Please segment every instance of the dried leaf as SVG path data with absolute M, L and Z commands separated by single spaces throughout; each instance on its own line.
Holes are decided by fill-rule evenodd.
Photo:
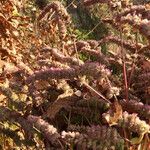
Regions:
M 110 112 L 103 115 L 106 120 L 109 124 L 110 126 L 115 125 L 116 125 L 119 119 L 122 118 L 122 114 L 123 114 L 121 105 L 116 101 L 114 103 L 114 110 L 109 110 L 113 112 L 110 113 Z M 110 115 L 113 114 L 113 116 Z

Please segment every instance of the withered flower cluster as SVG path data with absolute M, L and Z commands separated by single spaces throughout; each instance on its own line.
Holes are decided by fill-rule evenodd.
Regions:
M 144 148 L 149 146 L 150 120 L 150 64 L 148 52 L 150 47 L 150 9 L 145 5 L 134 5 L 127 1 L 121 0 L 86 0 L 80 4 L 86 7 L 95 7 L 92 5 L 99 4 L 107 6 L 109 10 L 112 14 L 107 18 L 100 18 L 114 33 L 98 40 L 78 40 L 74 34 L 69 32 L 71 23 L 71 18 L 66 9 L 60 1 L 51 1 L 40 13 L 37 18 L 37 27 L 35 33 L 28 32 L 22 33 L 21 30 L 24 26 L 20 23 L 17 27 L 13 27 L 15 17 L 12 20 L 10 14 L 15 12 L 13 9 L 16 5 L 14 1 L 0 3 L 4 4 L 0 13 L 0 52 L 3 63 L 0 76 L 1 81 L 0 88 L 2 102 L 0 104 L 0 130 L 2 134 L 11 139 L 15 144 L 22 147 L 30 145 L 37 149 L 47 149 L 62 150 L 66 149 L 89 150 L 112 150 L 137 149 L 140 147 Z M 33 42 L 29 43 L 24 37 L 32 38 Z M 106 54 L 103 53 L 103 45 L 105 45 L 107 50 Z M 16 33 L 24 35 L 19 40 Z M 33 26 L 29 23 L 30 31 Z M 2 14 L 7 11 L 8 16 Z M 9 7 L 12 8 L 6 11 Z M 116 48 L 114 51 L 113 46 Z

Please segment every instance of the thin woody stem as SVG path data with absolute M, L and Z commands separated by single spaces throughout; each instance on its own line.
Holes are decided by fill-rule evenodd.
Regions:
M 82 84 L 86 87 L 91 91 L 98 95 L 100 97 L 104 100 L 110 104 L 112 103 L 99 92 L 92 87 L 88 84 L 86 82 L 82 81 Z
M 129 97 L 128 91 L 128 87 L 127 74 L 126 69 L 125 56 L 125 51 L 123 47 L 123 42 L 122 31 L 121 33 L 122 29 L 120 32 L 121 44 L 122 60 L 123 62 L 123 76 L 124 80 L 125 90 L 126 100 L 130 100 L 128 99 Z

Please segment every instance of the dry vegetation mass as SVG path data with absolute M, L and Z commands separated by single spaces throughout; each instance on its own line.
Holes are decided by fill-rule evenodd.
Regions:
M 133 3 L 128 0 L 95 0 L 67 1 L 51 1 L 47 4 L 41 1 L 33 1 L 1 0 L 0 3 L 0 85 L 0 149 L 7 150 L 15 149 L 24 150 L 36 149 L 57 150 L 150 150 L 150 4 L 146 3 L 140 4 Z M 68 9 L 72 8 L 74 10 L 78 9 L 79 7 L 89 11 L 94 12 L 107 31 L 103 38 L 95 39 L 88 35 L 95 31 L 97 26 L 89 31 L 86 36 L 79 33 L 77 24 L 72 24 L 72 19 L 73 15 L 70 15 Z M 103 30 L 102 27 L 98 30 Z

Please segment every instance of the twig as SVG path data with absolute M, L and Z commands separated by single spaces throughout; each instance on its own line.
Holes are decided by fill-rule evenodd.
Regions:
M 89 89 L 91 91 L 92 91 L 104 100 L 110 104 L 112 103 L 99 92 L 92 87 L 84 81 L 81 81 L 83 85 Z

